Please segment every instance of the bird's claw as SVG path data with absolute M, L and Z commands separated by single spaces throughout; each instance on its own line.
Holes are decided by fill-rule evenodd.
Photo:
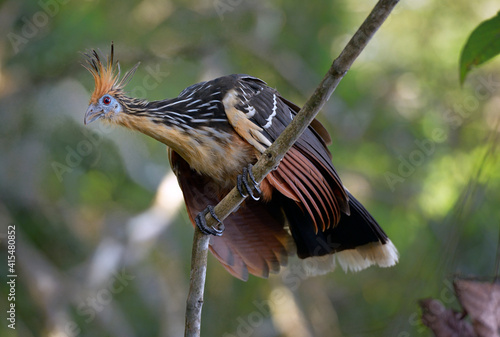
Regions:
M 222 222 L 217 216 L 214 210 L 214 206 L 209 205 L 202 211 L 196 216 L 195 221 L 196 225 L 200 230 L 203 234 L 208 235 L 221 236 L 225 228 Z M 217 227 L 211 226 L 209 227 L 206 222 L 206 217 L 205 219 L 207 213 L 210 213 L 213 218 L 218 222 Z
M 260 200 L 261 191 L 257 182 L 252 172 L 253 165 L 249 163 L 248 167 L 244 167 L 242 174 L 237 176 L 237 188 L 241 196 L 244 197 L 250 196 L 252 199 L 256 201 Z M 253 191 L 248 182 L 248 177 L 249 177 L 253 186 Z M 252 192 L 255 191 L 255 194 Z

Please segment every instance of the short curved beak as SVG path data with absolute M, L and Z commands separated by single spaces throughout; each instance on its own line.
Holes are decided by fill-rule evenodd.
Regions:
M 94 104 L 90 104 L 85 114 L 84 120 L 84 124 L 86 125 L 98 119 L 102 116 L 102 113 L 103 111 L 97 108 Z

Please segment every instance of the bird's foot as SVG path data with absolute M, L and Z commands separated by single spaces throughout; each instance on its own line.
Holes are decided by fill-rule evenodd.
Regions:
M 250 196 L 253 200 L 257 201 L 260 200 L 261 191 L 257 182 L 252 172 L 253 165 L 249 163 L 248 167 L 244 167 L 241 175 L 237 175 L 237 188 L 241 196 L 244 197 Z M 248 181 L 248 176 L 250 179 L 253 187 L 253 191 Z M 255 190 L 255 195 L 254 193 Z
M 209 205 L 195 217 L 195 222 L 197 226 L 203 234 L 208 235 L 221 236 L 224 230 L 224 225 L 221 220 L 217 216 L 213 206 Z M 210 213 L 213 218 L 218 222 L 217 227 L 212 226 L 208 226 L 206 222 L 206 218 L 205 218 L 207 213 Z

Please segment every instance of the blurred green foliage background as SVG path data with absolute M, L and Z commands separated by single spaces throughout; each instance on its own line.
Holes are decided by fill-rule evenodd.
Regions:
M 92 76 L 81 66 L 81 52 L 97 47 L 107 54 L 112 40 L 123 70 L 142 62 L 127 90 L 135 96 L 156 100 L 174 96 L 190 84 L 231 73 L 246 73 L 262 78 L 285 97 L 301 105 L 376 2 L 356 0 L 318 1 L 193 0 L 89 1 L 50 0 L 30 1 L 7 0 L 0 3 L 0 244 L 0 336 L 182 336 L 187 292 L 192 230 L 169 167 L 164 145 L 141 135 L 95 123 L 85 128 L 83 118 L 93 86 Z M 499 10 L 497 0 L 402 1 L 341 83 L 319 117 L 331 133 L 334 162 L 346 186 L 366 205 L 400 250 L 400 264 L 390 269 L 371 268 L 356 274 L 340 271 L 308 279 L 292 260 L 291 267 L 267 280 L 252 277 L 245 283 L 231 277 L 214 258 L 210 256 L 202 324 L 203 336 L 431 336 L 419 321 L 418 299 L 431 296 L 456 307 L 450 283 L 455 275 L 493 276 L 499 232 L 500 174 L 497 149 L 500 100 L 500 63 L 498 59 L 471 73 L 462 89 L 458 83 L 459 52 L 473 28 Z M 16 227 L 16 331 L 7 328 L 7 229 L 9 225 Z

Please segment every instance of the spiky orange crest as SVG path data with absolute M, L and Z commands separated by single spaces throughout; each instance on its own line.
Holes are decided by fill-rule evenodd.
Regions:
M 114 47 L 112 42 L 111 47 L 111 52 L 108 57 L 107 55 L 105 65 L 101 60 L 101 58 L 96 50 L 83 54 L 86 58 L 86 63 L 82 65 L 93 75 L 95 83 L 95 89 L 91 96 L 90 103 L 95 103 L 105 94 L 113 94 L 122 90 L 132 77 L 140 63 L 138 63 L 124 75 L 124 77 L 120 80 L 120 66 L 118 62 L 114 62 Z

